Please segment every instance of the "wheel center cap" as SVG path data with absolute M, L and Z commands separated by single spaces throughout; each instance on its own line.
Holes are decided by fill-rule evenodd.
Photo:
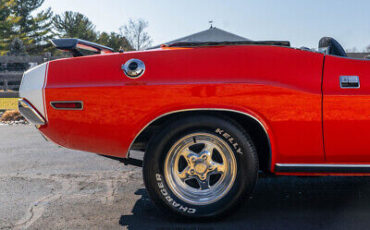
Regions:
M 208 166 L 204 163 L 200 163 L 196 164 L 194 168 L 195 170 L 198 174 L 202 174 L 206 171 L 207 167 Z

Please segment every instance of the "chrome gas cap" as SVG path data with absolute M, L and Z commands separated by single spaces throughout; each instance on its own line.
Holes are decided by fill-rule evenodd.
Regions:
M 132 79 L 136 79 L 143 75 L 145 71 L 145 66 L 144 62 L 138 59 L 131 59 L 126 62 L 126 63 L 122 65 L 122 69 L 127 77 L 131 78 Z

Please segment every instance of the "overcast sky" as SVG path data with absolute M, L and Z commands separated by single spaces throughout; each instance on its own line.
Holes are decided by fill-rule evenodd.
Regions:
M 129 18 L 143 18 L 149 22 L 148 31 L 153 39 L 153 45 L 159 44 L 209 28 L 209 20 L 214 20 L 214 26 L 253 40 L 290 40 L 295 47 L 306 46 L 311 48 L 316 47 L 320 38 L 324 36 L 331 36 L 337 39 L 347 50 L 356 47 L 360 51 L 370 44 L 370 0 L 184 0 L 180 1 L 172 0 L 46 0 L 42 8 L 51 7 L 54 12 L 58 14 L 68 10 L 81 12 L 91 20 L 99 31 L 118 32 L 120 26 L 126 23 Z

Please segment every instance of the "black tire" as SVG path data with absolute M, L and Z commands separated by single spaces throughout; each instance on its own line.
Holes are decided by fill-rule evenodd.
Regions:
M 202 115 L 183 118 L 179 120 L 171 122 L 161 131 L 150 140 L 144 159 L 143 172 L 144 182 L 150 197 L 157 207 L 166 212 L 178 216 L 194 218 L 216 217 L 228 213 L 243 202 L 241 200 L 251 193 L 255 185 L 258 175 L 258 157 L 254 146 L 250 137 L 238 124 L 231 120 L 213 116 Z M 218 200 L 210 204 L 202 205 L 193 204 L 180 199 L 170 188 L 166 180 L 164 173 L 164 161 L 172 146 L 183 137 L 196 132 L 201 132 L 216 136 L 223 140 L 228 144 L 235 157 L 237 168 L 234 182 L 230 184 L 229 190 Z

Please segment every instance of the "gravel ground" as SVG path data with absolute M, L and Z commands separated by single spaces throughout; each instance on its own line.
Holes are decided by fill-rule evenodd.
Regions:
M 0 126 L 7 125 L 30 125 L 27 120 L 21 120 L 17 121 L 0 121 Z
M 29 122 L 25 119 L 22 117 L 24 119 L 17 121 L 0 121 L 0 125 L 29 125 Z M 0 110 L 0 120 L 4 112 L 1 112 Z
M 252 197 L 244 202 L 241 208 L 235 214 L 225 218 L 204 222 L 171 220 L 158 211 L 149 200 L 142 181 L 141 169 L 131 166 L 125 166 L 118 162 L 93 154 L 61 148 L 44 141 L 33 126 L 0 126 L 0 229 L 156 229 L 160 230 L 175 229 L 196 230 L 231 229 L 367 229 L 370 224 L 370 177 L 280 177 L 260 178 Z

